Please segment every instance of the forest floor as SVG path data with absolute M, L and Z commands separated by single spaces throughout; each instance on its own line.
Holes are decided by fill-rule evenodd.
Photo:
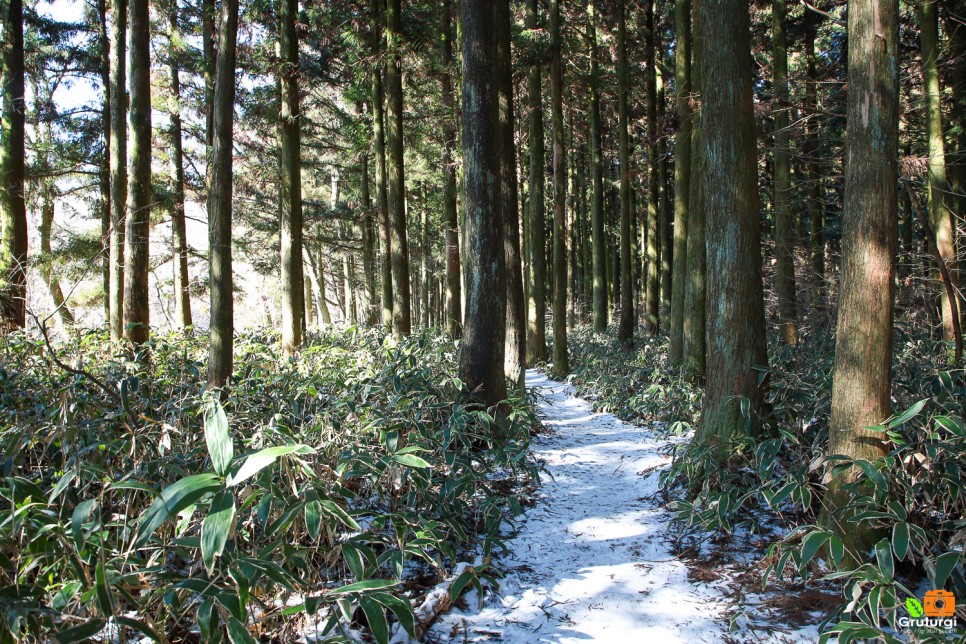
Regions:
M 793 627 L 779 594 L 760 595 L 746 573 L 762 557 L 751 535 L 737 535 L 727 543 L 727 557 L 708 539 L 692 539 L 686 546 L 671 527 L 673 513 L 662 500 L 658 487 L 660 472 L 670 465 L 672 445 L 688 438 L 666 436 L 656 427 L 640 427 L 625 423 L 612 415 L 595 412 L 590 402 L 577 397 L 572 386 L 551 380 L 538 370 L 527 371 L 527 385 L 541 394 L 540 411 L 549 432 L 535 439 L 534 455 L 546 470 L 534 503 L 507 531 L 507 551 L 496 562 L 506 573 L 498 590 L 487 590 L 482 599 L 472 590 L 436 624 L 425 641 L 446 642 L 499 641 L 517 643 L 542 642 L 786 642 L 817 641 L 821 611 L 799 611 Z M 783 599 L 795 601 L 799 595 L 797 588 Z

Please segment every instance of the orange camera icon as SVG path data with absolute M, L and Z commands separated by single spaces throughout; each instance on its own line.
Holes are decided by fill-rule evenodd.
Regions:
M 944 590 L 931 590 L 925 593 L 923 604 L 925 616 L 937 618 L 948 617 L 953 617 L 955 613 L 956 603 L 955 597 L 951 592 Z

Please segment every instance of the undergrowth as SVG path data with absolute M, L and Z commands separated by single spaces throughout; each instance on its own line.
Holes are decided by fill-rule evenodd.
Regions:
M 693 442 L 677 445 L 672 466 L 662 474 L 661 488 L 672 497 L 681 529 L 730 535 L 740 530 L 768 535 L 778 526 L 782 536 L 773 542 L 761 564 L 761 585 L 822 578 L 842 585 L 843 601 L 822 620 L 823 638 L 901 640 L 902 618 L 917 617 L 915 605 L 925 589 L 951 589 L 959 598 L 966 598 L 964 571 L 966 539 L 966 382 L 963 371 L 941 367 L 945 347 L 929 338 L 922 326 L 906 320 L 897 324 L 893 379 L 893 408 L 899 411 L 876 428 L 888 445 L 888 454 L 874 462 L 855 462 L 827 453 L 834 341 L 823 329 L 804 334 L 798 347 L 770 347 L 768 412 L 762 433 L 738 435 L 732 443 L 729 463 L 720 465 L 714 455 Z M 613 334 L 597 335 L 581 328 L 572 361 L 574 380 L 600 407 L 628 420 L 655 419 L 688 426 L 699 417 L 700 391 L 681 381 L 667 363 L 664 338 L 643 340 L 630 355 L 619 351 Z M 841 540 L 823 526 L 821 501 L 829 475 L 850 467 L 860 468 L 859 479 L 848 487 L 852 500 L 847 510 L 850 523 L 870 527 L 880 538 L 869 552 L 847 553 Z M 917 630 L 919 640 L 945 640 L 947 631 Z
M 480 407 L 455 375 L 457 348 L 454 342 L 426 333 L 395 343 L 376 332 L 352 328 L 313 336 L 296 359 L 280 359 L 275 335 L 254 332 L 236 339 L 235 375 L 222 402 L 204 392 L 207 336 L 155 337 L 138 361 L 98 332 L 82 332 L 57 350 L 61 361 L 91 376 L 70 374 L 55 366 L 40 341 L 19 333 L 0 339 L 0 631 L 0 641 L 82 641 L 95 636 L 123 641 L 135 635 L 162 641 L 254 641 L 253 633 L 271 632 L 275 638 L 294 639 L 299 624 L 319 619 L 322 632 L 338 639 L 351 628 L 367 627 L 378 642 L 388 641 L 392 627 L 416 633 L 411 602 L 425 586 L 412 578 L 441 579 L 471 546 L 485 557 L 500 546 L 500 523 L 521 508 L 511 489 L 537 473 L 526 457 L 535 418 L 531 399 L 513 399 L 495 416 Z M 498 574 L 485 564 L 469 570 L 452 587 L 462 588 Z

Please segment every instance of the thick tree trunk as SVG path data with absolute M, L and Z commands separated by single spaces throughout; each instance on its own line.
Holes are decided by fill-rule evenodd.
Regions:
M 303 219 L 301 185 L 301 157 L 298 35 L 296 28 L 298 8 L 298 0 L 279 0 L 278 10 L 280 63 L 279 78 L 280 94 L 279 133 L 280 155 L 280 254 L 282 350 L 284 356 L 292 356 L 302 344 L 300 312 L 304 309 L 304 280 L 302 256 Z
M 376 208 L 379 237 L 379 255 L 382 303 L 382 325 L 389 331 L 392 327 L 394 302 L 393 290 L 391 252 L 391 222 L 388 206 L 386 160 L 385 120 L 384 107 L 382 44 L 383 31 L 382 0 L 370 0 L 371 42 L 371 52 L 375 61 L 371 69 L 372 83 L 371 103 L 373 126 L 373 144 L 375 160 Z
M 152 198 L 151 171 L 151 97 L 150 74 L 150 22 L 148 0 L 130 0 L 130 60 L 131 64 L 129 124 L 131 139 L 129 164 L 125 248 L 124 299 L 124 335 L 135 345 L 145 344 L 150 334 L 149 277 L 150 231 L 150 218 Z
M 806 127 L 806 151 L 808 175 L 808 200 L 807 209 L 809 221 L 809 252 L 811 272 L 811 301 L 813 307 L 821 304 L 824 298 L 825 264 L 824 231 L 824 210 L 823 183 L 818 155 L 819 146 L 817 121 L 818 117 L 818 81 L 816 67 L 815 41 L 817 26 L 817 20 L 813 11 L 806 14 L 805 39 L 804 43 L 806 63 L 806 84 L 805 107 Z
M 398 338 L 411 333 L 411 297 L 409 255 L 407 236 L 403 131 L 403 107 L 401 21 L 401 0 L 388 0 L 385 31 L 388 62 L 386 77 L 387 102 L 386 106 L 387 138 L 388 209 L 391 223 L 391 256 L 394 297 L 392 314 L 393 332 Z
M 849 7 L 848 94 L 844 198 L 842 218 L 842 262 L 828 454 L 872 461 L 885 452 L 881 436 L 863 428 L 883 422 L 891 413 L 890 400 L 894 304 L 894 272 L 897 238 L 897 169 L 899 106 L 898 0 L 852 0 Z M 831 480 L 824 502 L 826 525 L 844 540 L 853 561 L 864 561 L 864 551 L 872 543 L 865 523 L 850 523 L 850 494 L 842 488 L 862 470 L 854 467 Z
M 676 84 L 675 105 L 678 122 L 678 129 L 675 136 L 675 167 L 674 174 L 675 188 L 671 304 L 668 327 L 670 338 L 670 359 L 673 364 L 681 364 L 683 357 L 683 336 L 687 271 L 688 224 L 692 155 L 692 116 L 690 104 L 691 80 L 691 0 L 675 0 L 675 72 Z
M 606 330 L 608 323 L 608 297 L 607 260 L 604 218 L 603 157 L 600 118 L 600 78 L 596 12 L 595 5 L 591 1 L 587 6 L 587 28 L 586 37 L 591 62 L 589 84 L 590 97 L 589 112 L 592 180 L 592 211 L 593 275 L 593 331 L 600 333 Z
M 554 189 L 553 208 L 554 213 L 553 228 L 553 274 L 554 278 L 553 323 L 554 344 L 553 349 L 553 374 L 560 379 L 570 373 L 567 337 L 566 312 L 567 270 L 565 241 L 566 169 L 563 115 L 562 40 L 560 30 L 560 17 L 559 0 L 550 0 L 550 22 L 551 56 L 550 64 L 553 137 L 553 185 Z M 606 326 L 606 314 L 603 321 Z
M 697 26 L 702 97 L 702 126 L 700 139 L 703 195 L 707 231 L 707 322 L 708 354 L 705 392 L 698 442 L 716 449 L 718 459 L 730 456 L 729 442 L 743 433 L 746 423 L 742 410 L 746 399 L 751 429 L 755 430 L 765 396 L 756 367 L 767 364 L 759 230 L 756 139 L 752 95 L 752 74 L 748 0 L 703 0 L 698 5 Z
M 496 38 L 496 76 L 498 99 L 500 150 L 500 180 L 501 212 L 504 227 L 503 238 L 505 253 L 505 274 L 507 289 L 505 364 L 506 376 L 519 392 L 523 392 L 525 388 L 526 344 L 526 313 L 523 295 L 523 280 L 519 230 L 520 226 L 516 174 L 516 147 L 514 137 L 515 120 L 513 102 L 513 85 L 511 51 L 511 20 L 509 0 L 501 0 L 494 3 Z
M 125 224 L 127 196 L 127 80 L 126 76 L 127 44 L 127 0 L 110 0 L 111 27 L 110 34 L 110 134 L 109 155 L 110 209 L 109 294 L 110 308 L 109 325 L 111 338 L 118 339 L 124 336 L 123 302 L 124 298 L 124 270 Z
M 2 94 L 2 116 L 0 120 L 2 139 L 0 146 L 0 232 L 0 332 L 15 328 L 24 328 L 26 321 L 26 280 L 28 244 L 24 186 L 25 176 L 25 108 L 23 5 L 21 0 L 8 0 L 3 5 L 3 41 L 0 65 L 0 90 Z
M 703 117 L 699 108 L 697 112 L 691 112 L 691 150 L 687 223 L 685 277 L 682 328 L 681 332 L 683 369 L 684 376 L 694 381 L 703 381 L 706 369 L 707 342 L 706 333 L 706 276 L 707 272 L 706 225 L 704 205 L 702 154 L 703 147 L 701 143 Z M 702 89 L 700 63 L 692 68 L 691 91 L 695 92 L 696 102 L 699 106 Z M 701 41 L 694 41 L 694 56 L 696 61 L 700 61 L 701 51 Z M 698 8 L 694 7 L 694 33 L 697 33 Z
M 797 319 L 796 286 L 794 266 L 794 251 L 796 230 L 795 219 L 791 204 L 791 162 L 789 128 L 788 74 L 786 17 L 786 0 L 772 0 L 772 13 L 774 112 L 774 203 L 776 270 L 776 290 L 778 298 L 780 326 L 780 335 L 785 345 L 796 345 L 798 340 Z
M 658 166 L 660 162 L 658 153 L 657 64 L 656 52 L 658 45 L 654 22 L 655 0 L 645 0 L 646 64 L 646 98 L 647 122 L 646 127 L 648 166 L 647 171 L 647 243 L 646 247 L 647 271 L 645 290 L 645 329 L 651 336 L 659 332 L 660 275 L 659 254 L 659 201 Z
M 370 197 L 369 178 L 369 158 L 368 153 L 363 153 L 360 160 L 360 173 L 361 177 L 360 190 L 360 196 L 363 211 L 362 240 L 363 267 L 365 274 L 366 296 L 366 310 L 365 317 L 367 326 L 376 326 L 379 320 L 378 297 L 376 293 L 376 276 L 375 219 Z
M 529 262 L 532 275 L 532 287 L 529 293 L 528 316 L 527 361 L 531 365 L 546 361 L 546 266 L 545 259 L 546 247 L 545 224 L 545 161 L 542 95 L 542 61 L 534 60 L 529 72 L 528 85 L 529 131 L 529 218 L 528 222 L 529 244 Z M 527 22 L 528 29 L 537 29 L 538 0 L 529 0 Z
M 499 73 L 496 47 L 497 35 L 492 0 L 462 0 L 463 49 L 462 110 L 463 144 L 464 201 L 466 217 L 467 273 L 466 311 L 459 367 L 460 378 L 472 389 L 480 388 L 487 406 L 496 405 L 506 397 L 506 381 L 504 372 L 505 304 L 506 288 L 504 270 L 505 255 L 501 207 L 498 96 Z
M 458 339 L 462 333 L 462 296 L 460 248 L 457 203 L 457 176 L 456 161 L 457 129 L 456 121 L 457 115 L 452 76 L 453 63 L 452 30 L 452 0 L 444 0 L 441 27 L 441 50 L 444 70 L 441 76 L 442 99 L 445 112 L 443 127 L 443 219 L 445 230 L 446 260 L 446 327 L 450 336 Z
M 238 0 L 222 0 L 218 50 L 215 77 L 213 117 L 213 141 L 211 183 L 209 187 L 210 203 L 209 238 L 210 257 L 209 261 L 211 305 L 208 388 L 224 388 L 233 368 L 233 332 L 232 219 L 232 173 L 233 161 L 232 148 L 235 84 L 236 45 L 238 24 Z
M 175 320 L 183 328 L 192 327 L 192 317 L 190 303 L 190 288 L 188 270 L 188 250 L 186 236 L 185 201 L 180 86 L 180 73 L 181 37 L 178 25 L 177 1 L 172 0 L 168 14 L 169 26 L 170 120 L 170 128 L 169 133 L 171 141 L 170 159 L 174 201 L 172 219 L 172 257 L 174 284 Z
M 939 70 L 939 46 L 937 1 L 929 0 L 918 4 L 917 8 L 923 65 L 926 125 L 928 144 L 928 167 L 929 189 L 928 207 L 936 245 L 947 266 L 954 268 L 956 263 L 956 231 L 948 204 L 949 185 L 947 181 L 945 148 L 942 119 L 942 100 Z M 951 302 L 945 289 L 940 286 L 941 317 L 944 341 L 951 343 L 954 338 L 954 319 L 955 303 Z M 958 284 L 958 271 L 950 270 L 950 276 L 954 292 Z M 951 361 L 954 353 L 950 349 L 949 356 Z
M 632 286 L 632 207 L 630 155 L 630 145 L 628 127 L 628 104 L 629 82 L 627 64 L 626 13 L 625 1 L 621 0 L 618 4 L 618 107 L 618 123 L 620 178 L 620 256 L 622 276 L 621 307 L 618 336 L 620 341 L 627 345 L 633 344 L 635 315 L 634 308 L 634 290 Z
M 110 326 L 111 297 L 110 284 L 111 211 L 110 188 L 110 152 L 111 130 L 110 88 L 111 84 L 110 63 L 110 31 L 108 25 L 108 12 L 106 0 L 97 0 L 97 14 L 101 52 L 101 81 L 103 89 L 101 112 L 103 139 L 103 153 L 99 165 L 99 177 L 101 220 L 102 264 L 102 287 L 104 295 L 103 306 L 105 325 Z

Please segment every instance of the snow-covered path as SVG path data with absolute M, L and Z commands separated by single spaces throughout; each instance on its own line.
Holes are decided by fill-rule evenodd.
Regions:
M 571 386 L 548 379 L 543 373 L 529 369 L 526 383 L 547 397 L 539 406 L 552 433 L 536 438 L 534 452 L 547 469 L 536 506 L 528 509 L 507 543 L 511 554 L 500 557 L 499 564 L 507 573 L 498 594 L 489 593 L 481 609 L 475 605 L 464 611 L 454 609 L 436 624 L 429 640 L 575 643 L 580 642 L 717 642 L 723 640 L 722 614 L 727 604 L 715 589 L 688 580 L 688 567 L 672 555 L 667 540 L 670 512 L 660 507 L 656 494 L 659 471 L 670 464 L 662 449 L 668 442 L 647 429 L 627 424 L 609 414 L 596 414 L 588 402 L 576 397 Z

